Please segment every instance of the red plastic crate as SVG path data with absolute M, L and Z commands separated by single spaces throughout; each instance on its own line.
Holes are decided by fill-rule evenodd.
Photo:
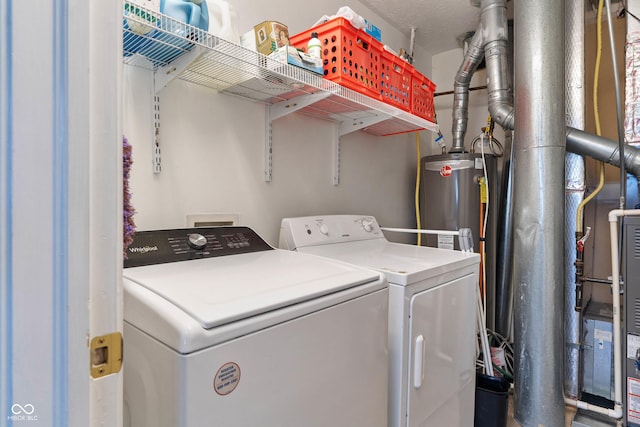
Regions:
M 322 53 L 324 73 L 325 78 L 348 88 L 376 99 L 380 99 L 380 65 L 382 46 L 378 41 L 364 32 L 355 28 L 346 19 L 339 17 L 307 30 L 290 38 L 291 45 L 305 52 L 312 32 L 317 32 L 322 45 Z
M 434 94 L 436 89 L 436 85 L 423 75 L 414 70 L 411 83 L 411 113 L 415 115 L 430 121 L 435 122 Z
M 411 111 L 411 86 L 412 76 L 415 70 L 411 65 L 393 53 L 383 50 L 381 57 L 380 90 L 380 99 L 384 102 L 406 111 Z

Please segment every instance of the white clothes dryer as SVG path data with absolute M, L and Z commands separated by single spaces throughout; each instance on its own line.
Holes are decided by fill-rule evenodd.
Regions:
M 341 262 L 273 248 L 247 227 L 215 227 L 137 232 L 129 249 L 124 271 L 124 426 L 145 427 L 201 427 L 206 425 L 230 427 L 322 427 L 387 426 L 387 327 L 388 289 L 385 277 L 378 272 Z
M 389 283 L 389 427 L 472 427 L 474 423 L 476 324 L 476 291 L 480 258 L 478 254 L 388 242 L 374 217 L 357 215 L 331 215 L 282 219 L 279 246 L 285 249 L 336 259 L 384 272 Z

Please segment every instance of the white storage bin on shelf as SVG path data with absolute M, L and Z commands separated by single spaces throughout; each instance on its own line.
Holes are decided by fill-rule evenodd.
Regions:
M 327 80 L 312 72 L 278 61 L 215 36 L 207 32 L 125 0 L 123 26 L 124 63 L 144 67 L 155 71 L 156 93 L 174 79 L 178 78 L 226 93 L 266 104 L 268 116 L 265 143 L 265 180 L 271 181 L 271 121 L 294 112 L 337 122 L 337 127 L 335 144 L 339 144 L 339 137 L 358 130 L 381 136 L 421 130 L 438 131 L 436 124 Z M 339 149 L 335 149 L 336 155 L 334 162 L 334 184 L 339 183 Z M 152 29 L 146 33 L 139 28 Z

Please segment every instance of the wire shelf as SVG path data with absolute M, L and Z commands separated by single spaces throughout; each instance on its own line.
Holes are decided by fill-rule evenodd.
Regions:
M 125 63 L 168 74 L 175 71 L 180 79 L 217 90 L 224 93 L 271 105 L 294 100 L 298 97 L 315 94 L 319 92 L 327 94 L 324 98 L 299 110 L 302 114 L 333 121 L 353 123 L 356 127 L 358 121 L 374 118 L 375 124 L 357 129 L 376 135 L 387 135 L 422 130 L 437 131 L 437 125 L 431 122 L 332 82 L 315 73 L 281 62 L 222 39 L 203 30 L 125 0 L 123 14 L 123 47 Z M 178 58 L 192 54 L 190 61 L 184 69 L 177 69 Z

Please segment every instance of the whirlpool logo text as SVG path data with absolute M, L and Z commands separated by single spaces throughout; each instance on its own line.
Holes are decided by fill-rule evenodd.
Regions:
M 158 247 L 156 246 L 146 246 L 142 247 L 130 247 L 129 250 L 132 253 L 142 253 L 142 254 L 154 251 L 158 251 Z

